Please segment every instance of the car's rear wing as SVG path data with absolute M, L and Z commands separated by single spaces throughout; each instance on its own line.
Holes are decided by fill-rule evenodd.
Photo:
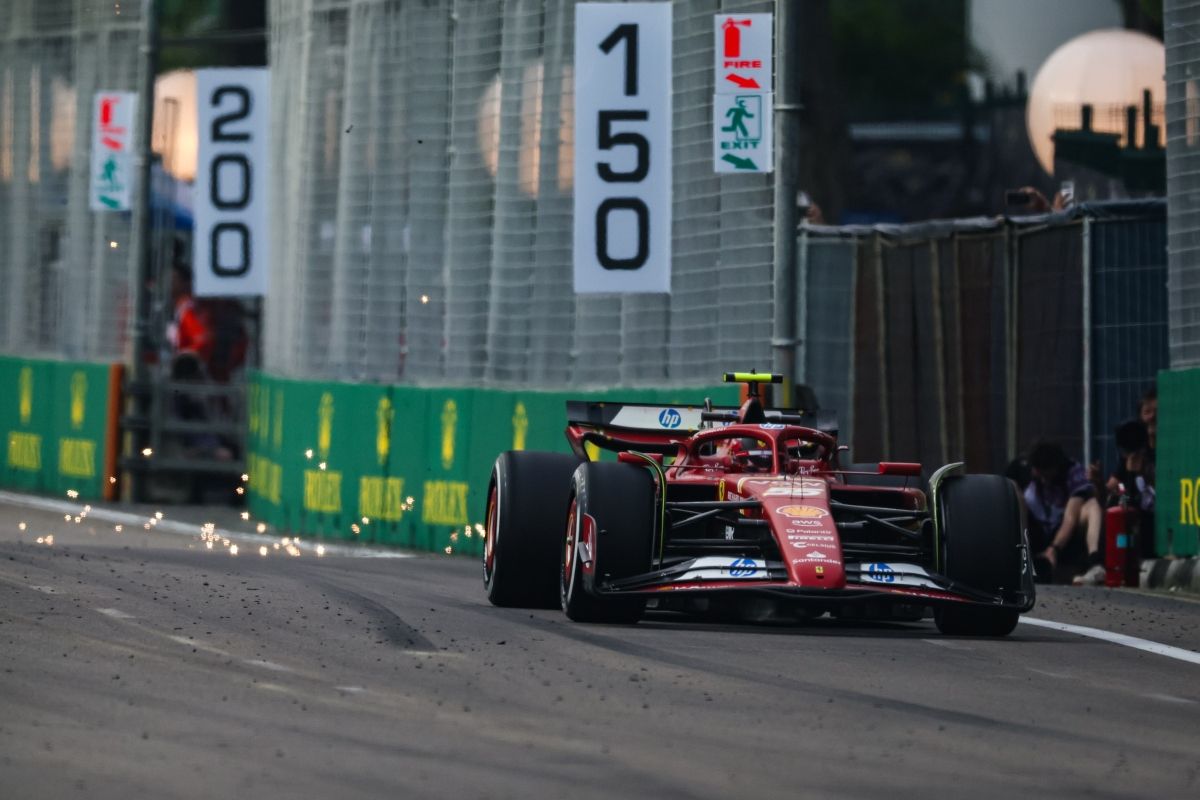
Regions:
M 659 434 L 672 438 L 689 435 L 705 427 L 735 423 L 738 416 L 738 408 L 725 406 L 660 405 L 650 404 L 592 401 L 567 401 L 567 427 Z M 764 413 L 766 423 L 797 425 L 816 429 L 836 436 L 838 428 L 836 413 L 831 410 L 806 411 L 797 409 L 766 409 Z
M 700 429 L 703 422 L 701 415 L 704 410 L 703 406 L 673 405 L 661 405 L 613 402 L 567 401 L 567 424 L 594 428 L 660 432 L 670 434 L 688 434 Z

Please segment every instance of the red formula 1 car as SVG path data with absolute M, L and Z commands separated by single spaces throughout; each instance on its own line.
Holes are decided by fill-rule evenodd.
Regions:
M 510 451 L 497 458 L 487 496 L 484 580 L 489 600 L 498 606 L 561 607 L 573 621 L 633 623 L 649 608 L 707 614 L 726 619 L 814 618 L 828 612 L 836 616 L 917 620 L 931 608 L 938 628 L 948 634 L 1004 636 L 1013 630 L 1020 614 L 1034 607 L 1035 589 L 1023 508 L 1014 484 L 999 475 L 963 475 L 961 463 L 939 468 L 923 490 L 920 464 L 886 463 L 841 467 L 833 415 L 764 409 L 756 390 L 761 381 L 779 382 L 779 376 L 737 372 L 724 379 L 748 383 L 748 398 L 740 409 L 569 402 L 567 435 L 575 455 Z M 616 451 L 617 461 L 589 461 L 588 449 Z

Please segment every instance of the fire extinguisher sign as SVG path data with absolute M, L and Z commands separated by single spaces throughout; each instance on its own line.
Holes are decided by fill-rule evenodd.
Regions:
M 268 190 L 269 71 L 264 68 L 238 68 L 230 69 L 205 69 L 196 71 L 198 114 L 198 156 L 194 195 L 195 225 L 193 240 L 194 295 L 199 296 L 253 296 L 266 294 L 269 265 Z
M 576 293 L 668 293 L 670 289 L 671 240 L 672 14 L 670 2 L 642 3 L 581 3 L 576 5 L 575 36 L 574 286 Z
M 716 45 L 714 49 L 714 86 L 717 94 L 727 94 L 772 91 L 772 57 L 773 15 L 769 13 L 753 14 L 719 14 L 714 17 Z
M 714 18 L 713 163 L 716 173 L 764 173 L 773 171 L 773 111 L 772 56 L 773 14 L 717 14 Z

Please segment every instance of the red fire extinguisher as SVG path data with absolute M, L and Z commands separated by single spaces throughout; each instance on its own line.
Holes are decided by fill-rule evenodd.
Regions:
M 1137 509 L 1130 506 L 1122 487 L 1119 503 L 1107 509 L 1105 519 L 1105 585 L 1109 587 L 1128 586 L 1138 587 L 1140 566 L 1136 541 L 1138 532 L 1139 514 Z

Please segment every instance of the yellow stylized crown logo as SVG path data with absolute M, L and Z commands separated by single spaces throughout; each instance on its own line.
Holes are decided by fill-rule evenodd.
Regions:
M 452 468 L 454 462 L 455 438 L 455 432 L 458 415 L 456 402 L 452 399 L 445 402 L 441 416 L 442 428 L 442 441 L 441 454 L 443 468 L 448 470 Z
M 32 368 L 27 366 L 21 369 L 19 375 L 19 411 L 20 421 L 22 425 L 27 425 L 31 419 L 33 399 L 33 377 Z
M 512 418 L 513 430 L 513 450 L 521 451 L 526 448 L 526 441 L 529 425 L 529 421 L 526 408 L 523 402 L 517 401 Z
M 318 411 L 319 422 L 318 433 L 318 451 L 322 460 L 327 459 L 330 450 L 332 438 L 332 428 L 334 412 L 334 402 L 331 393 L 326 392 L 321 395 Z
M 82 428 L 85 420 L 87 392 L 87 375 L 81 371 L 77 371 L 72 374 L 70 385 L 71 400 L 70 405 L 70 419 L 72 427 L 77 430 Z
M 390 450 L 391 429 L 394 416 L 394 411 L 392 403 L 388 397 L 382 397 L 379 402 L 377 408 L 377 427 L 376 446 L 378 461 L 381 467 L 386 463 Z
M 282 449 L 283 424 L 285 397 L 282 390 L 276 390 L 274 401 L 274 410 L 272 419 L 273 429 L 272 438 L 273 446 L 277 449 Z M 264 421 L 264 437 L 266 424 Z

